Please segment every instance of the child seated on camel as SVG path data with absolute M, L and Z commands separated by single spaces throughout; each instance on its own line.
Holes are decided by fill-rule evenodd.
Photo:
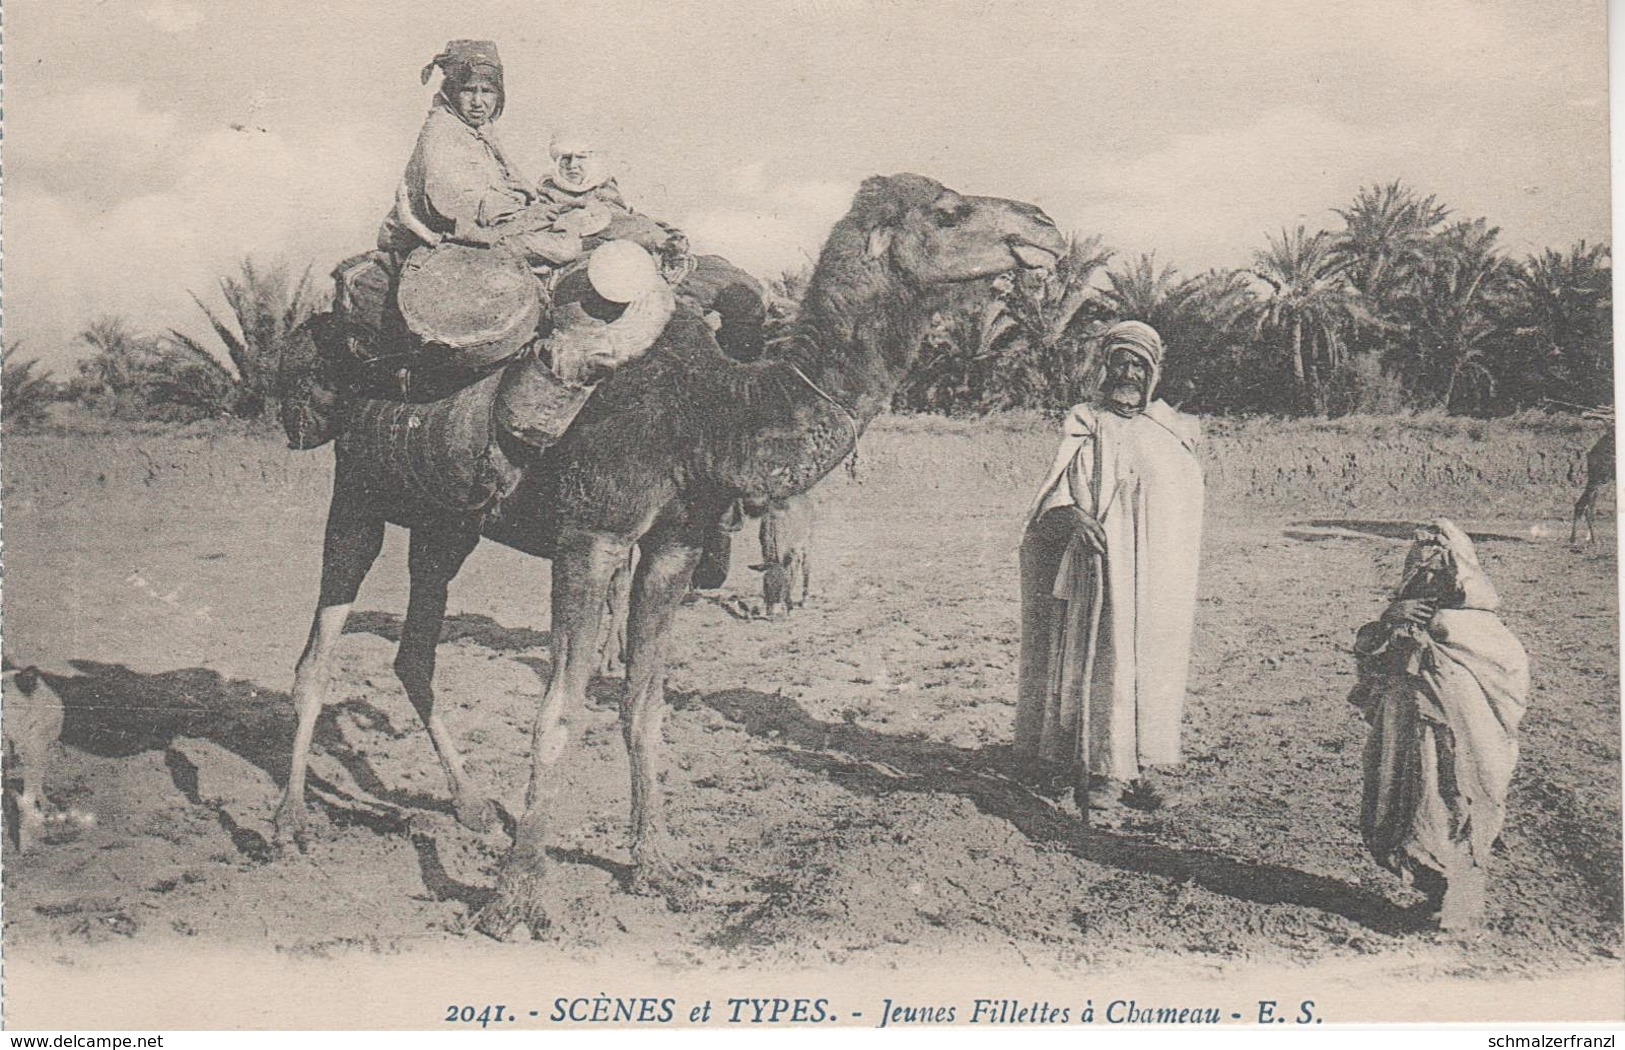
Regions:
M 663 262 L 687 254 L 687 239 L 673 227 L 636 212 L 626 200 L 617 183 L 611 158 L 587 134 L 579 131 L 563 131 L 554 136 L 549 149 L 556 169 L 542 180 L 537 191 L 539 200 L 558 210 L 557 227 L 593 231 L 582 234 L 588 249 L 608 240 L 631 240 Z
M 619 189 L 609 157 L 593 143 L 590 137 L 578 131 L 566 131 L 555 134 L 550 145 L 550 152 L 554 165 L 554 171 L 542 179 L 537 191 L 539 198 L 556 206 L 561 214 L 569 209 L 596 205 L 606 209 L 614 218 L 634 213 Z
M 490 243 L 505 243 L 521 252 L 543 280 L 551 280 L 563 266 L 582 260 L 601 244 L 619 240 L 631 241 L 655 256 L 669 281 L 676 284 L 693 268 L 685 236 L 673 228 L 634 211 L 620 192 L 607 156 L 580 133 L 568 132 L 554 136 L 551 148 L 556 170 L 538 185 L 533 202 L 491 227 Z

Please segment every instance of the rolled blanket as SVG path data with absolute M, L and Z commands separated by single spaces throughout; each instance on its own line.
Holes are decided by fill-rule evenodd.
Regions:
M 491 372 L 459 391 L 434 401 L 416 403 L 378 399 L 360 399 L 354 405 L 349 426 L 339 440 L 341 455 L 370 464 L 369 476 L 380 479 L 382 489 L 402 492 L 457 512 L 489 511 L 518 481 L 519 471 L 505 456 L 494 439 L 493 406 L 504 372 Z

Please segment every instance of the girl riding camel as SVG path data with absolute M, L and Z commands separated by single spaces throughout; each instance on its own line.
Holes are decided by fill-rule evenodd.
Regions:
M 397 191 L 395 204 L 380 228 L 379 247 L 400 261 L 414 249 L 447 239 L 488 244 L 494 241 L 492 226 L 522 210 L 536 197 L 530 183 L 507 157 L 492 127 L 505 107 L 503 68 L 494 42 L 455 39 L 422 70 L 421 79 L 426 84 L 437 66 L 444 75 Z

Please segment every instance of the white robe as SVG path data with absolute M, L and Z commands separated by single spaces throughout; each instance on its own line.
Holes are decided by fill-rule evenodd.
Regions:
M 1197 421 L 1157 400 L 1141 414 L 1126 418 L 1088 404 L 1073 408 L 1055 461 L 1030 510 L 1022 551 L 1023 607 L 1021 676 L 1016 731 L 1016 754 L 1069 766 L 1084 758 L 1091 774 L 1131 780 L 1147 765 L 1177 764 L 1193 627 L 1204 493 Z M 1100 519 L 1107 540 L 1103 571 L 1097 580 L 1095 557 L 1066 530 L 1038 526 L 1044 512 L 1071 502 Z M 1082 680 L 1092 633 L 1094 637 L 1092 685 Z M 1090 631 L 1090 618 L 1097 596 L 1100 602 L 1098 629 Z

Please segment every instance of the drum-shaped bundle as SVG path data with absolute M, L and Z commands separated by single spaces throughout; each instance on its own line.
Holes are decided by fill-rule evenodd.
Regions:
M 521 256 L 503 249 L 444 244 L 415 252 L 402 267 L 397 290 L 398 307 L 408 329 L 421 344 L 418 354 L 423 363 L 468 368 L 481 368 L 513 357 L 535 336 L 542 308 L 539 284 Z

